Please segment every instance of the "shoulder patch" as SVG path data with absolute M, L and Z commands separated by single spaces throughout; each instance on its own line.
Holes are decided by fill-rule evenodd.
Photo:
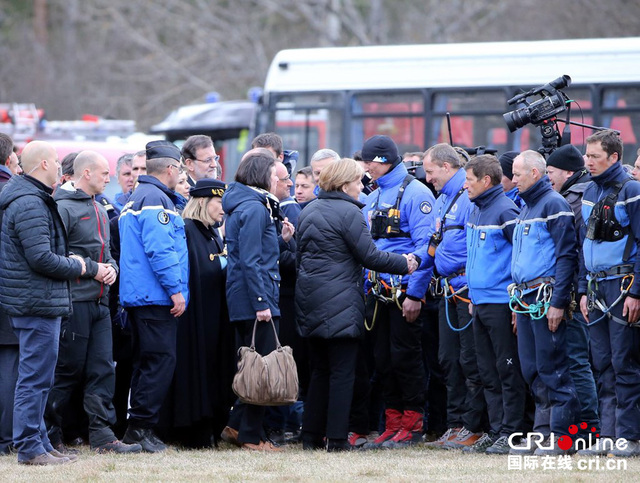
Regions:
M 451 213 L 456 213 L 458 208 L 458 206 L 457 201 L 451 208 L 451 210 L 450 208 Z
M 423 201 L 420 205 L 420 211 L 424 213 L 424 214 L 428 214 L 432 211 L 432 207 L 430 203 L 426 201 Z
M 169 220 L 169 215 L 164 211 L 160 211 L 158 214 L 158 220 L 161 224 L 166 225 L 169 223 L 170 219 Z

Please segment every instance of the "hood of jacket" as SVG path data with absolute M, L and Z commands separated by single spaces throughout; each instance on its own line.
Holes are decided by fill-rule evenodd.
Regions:
M 25 175 L 21 176 L 12 176 L 5 186 L 5 188 L 0 195 L 0 209 L 4 210 L 15 200 L 23 196 L 30 195 L 37 196 L 46 201 L 48 197 L 53 191 L 53 190 L 31 176 Z
M 84 201 L 91 200 L 92 197 L 80 189 L 75 188 L 74 184 L 71 182 L 67 182 L 61 186 L 57 189 L 54 195 L 54 199 L 57 201 L 65 200 L 69 200 Z
M 231 214 L 235 210 L 242 204 L 248 202 L 256 202 L 268 207 L 267 195 L 268 197 L 268 192 L 242 184 L 243 183 L 235 182 L 229 185 L 222 198 L 222 205 L 224 210 L 227 215 Z

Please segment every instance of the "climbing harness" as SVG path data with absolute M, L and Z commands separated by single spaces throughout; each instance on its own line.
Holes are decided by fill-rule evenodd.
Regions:
M 449 311 L 449 299 L 456 303 L 459 301 L 468 304 L 472 302 L 467 298 L 462 297 L 461 294 L 468 290 L 468 286 L 465 285 L 457 290 L 454 290 L 450 282 L 457 277 L 465 274 L 464 268 L 446 277 L 440 277 L 436 279 L 436 283 L 440 285 L 439 293 L 444 297 L 446 321 L 450 329 L 455 332 L 461 332 L 467 329 L 474 322 L 472 317 L 467 324 L 463 327 L 458 328 L 454 327 L 450 320 Z
M 400 301 L 401 294 L 407 290 L 402 288 L 402 275 L 390 275 L 389 283 L 380 277 L 378 273 L 374 271 L 369 271 L 368 279 L 371 284 L 371 288 L 369 292 L 373 294 L 375 298 L 375 304 L 373 316 L 370 325 L 365 318 L 365 327 L 367 331 L 372 331 L 377 317 L 378 305 L 381 302 L 386 304 L 391 303 L 395 303 L 400 310 L 402 310 L 402 305 Z
M 587 326 L 592 326 L 607 318 L 622 325 L 634 327 L 640 327 L 640 321 L 630 324 L 626 321 L 612 314 L 612 310 L 622 301 L 634 284 L 635 278 L 632 265 L 620 265 L 607 270 L 589 274 L 587 295 L 588 305 L 587 304 L 588 311 L 598 310 L 603 313 L 599 318 L 594 321 L 587 323 Z M 607 276 L 622 275 L 620 285 L 620 294 L 612 304 L 608 306 L 600 296 L 598 288 L 598 280 L 603 281 Z
M 509 306 L 514 313 L 528 315 L 534 320 L 539 320 L 543 318 L 547 315 L 553 291 L 553 285 L 556 280 L 552 277 L 540 277 L 529 282 L 519 284 L 513 283 L 509 285 L 507 289 L 510 297 Z M 523 294 L 532 292 L 537 288 L 537 293 L 535 303 L 528 304 L 522 300 Z

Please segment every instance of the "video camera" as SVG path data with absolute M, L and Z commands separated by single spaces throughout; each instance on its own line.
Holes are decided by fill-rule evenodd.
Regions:
M 518 103 L 525 103 L 524 107 L 502 114 L 510 132 L 514 132 L 518 129 L 530 123 L 536 126 L 540 125 L 567 109 L 567 104 L 568 98 L 561 90 L 571 84 L 571 79 L 569 75 L 564 75 L 546 84 L 516 96 L 508 101 L 508 105 L 512 105 Z M 532 103 L 527 102 L 527 97 L 541 94 L 542 98 Z

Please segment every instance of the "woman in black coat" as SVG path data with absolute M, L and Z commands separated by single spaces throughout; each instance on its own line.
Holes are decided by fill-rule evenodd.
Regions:
M 322 438 L 327 437 L 329 451 L 347 449 L 348 422 L 353 390 L 358 341 L 364 334 L 365 303 L 363 287 L 363 267 L 385 273 L 404 274 L 414 270 L 418 264 L 404 256 L 378 250 L 374 244 L 360 209 L 363 205 L 357 200 L 361 190 L 362 169 L 353 159 L 342 159 L 324 168 L 319 179 L 320 192 L 317 200 L 309 204 L 302 212 L 299 219 L 297 242 L 298 275 L 296 287 L 296 315 L 300 335 L 308 339 L 312 374 L 303 417 L 303 447 L 308 450 L 322 447 Z
M 215 226 L 222 221 L 224 213 L 221 201 L 226 188 L 223 182 L 211 179 L 201 179 L 190 189 L 190 199 L 183 213 L 189 255 L 190 273 L 189 281 L 190 301 L 178 324 L 177 341 L 177 361 L 173 383 L 165 404 L 166 420 L 171 430 L 172 439 L 188 447 L 209 447 L 225 425 L 234 396 L 230 388 L 235 369 L 234 334 L 228 322 L 225 292 L 227 262 L 223 239 Z

